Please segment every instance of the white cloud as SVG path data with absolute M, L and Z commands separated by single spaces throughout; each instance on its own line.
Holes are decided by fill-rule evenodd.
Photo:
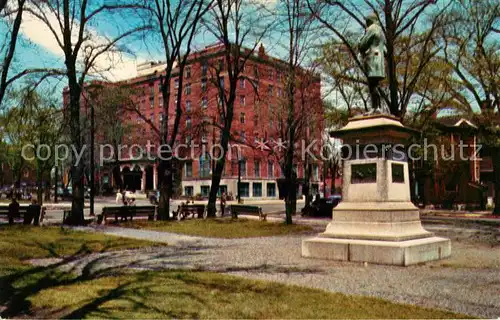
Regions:
M 133 77 L 136 75 L 136 65 L 146 59 L 136 59 L 122 53 L 116 52 L 109 52 L 96 59 L 95 67 L 92 71 L 91 75 L 104 78 L 112 81 L 116 81 Z M 30 13 L 25 13 L 23 17 L 23 22 L 21 26 L 21 31 L 24 36 L 34 43 L 42 47 L 56 56 L 63 57 L 63 52 L 53 34 L 48 26 Z M 87 46 L 103 45 L 109 41 L 104 35 L 100 34 L 95 30 L 89 28 L 88 33 L 90 40 L 86 42 Z M 49 22 L 56 32 L 60 33 L 59 23 L 57 18 L 49 12 L 46 13 Z M 73 42 L 76 42 L 78 24 L 74 22 L 73 29 Z M 80 53 L 79 60 L 81 62 L 85 55 L 85 51 L 83 47 Z

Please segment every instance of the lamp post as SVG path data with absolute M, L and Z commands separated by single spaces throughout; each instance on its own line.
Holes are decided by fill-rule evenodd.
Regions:
M 237 191 L 237 197 L 238 203 L 241 203 L 241 168 L 244 161 L 244 159 L 240 158 L 238 160 L 238 174 Z

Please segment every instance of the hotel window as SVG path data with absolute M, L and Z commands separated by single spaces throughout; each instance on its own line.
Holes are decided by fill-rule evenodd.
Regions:
M 258 160 L 254 160 L 254 177 L 259 177 L 261 176 L 261 172 L 260 161 Z
M 186 70 L 185 75 L 186 79 L 192 78 L 191 77 L 191 67 L 189 66 L 187 66 L 185 72 Z
M 274 165 L 272 161 L 268 161 L 268 178 L 270 178 L 274 177 Z
M 239 81 L 239 85 L 240 89 L 244 89 L 245 88 L 245 84 L 246 82 L 244 78 L 240 78 Z
M 262 197 L 262 183 L 255 183 L 255 182 L 251 185 L 253 185 L 253 197 Z
M 242 183 L 244 182 L 240 183 L 240 193 L 241 197 L 249 197 L 249 183 Z
M 267 183 L 267 197 L 275 197 L 276 195 L 276 187 L 275 183 Z
M 192 177 L 193 170 L 191 169 L 193 169 L 192 164 L 192 162 L 186 162 L 185 165 L 185 177 Z
M 241 140 L 244 142 L 246 142 L 246 136 L 245 131 L 241 131 L 240 134 Z
M 273 80 L 274 76 L 274 72 L 273 69 L 269 68 L 268 71 L 268 78 L 269 80 Z
M 246 160 L 242 160 L 238 162 L 240 166 L 241 174 L 242 177 L 247 176 L 247 172 L 246 168 L 247 166 L 247 162 Z
M 189 83 L 187 83 L 185 89 L 185 94 L 187 95 L 191 94 L 191 84 Z
M 177 88 L 175 89 L 179 88 L 179 79 L 177 78 L 175 79 L 174 80 L 174 88 Z
M 281 72 L 277 72 L 277 82 L 280 83 L 281 83 L 282 79 L 282 75 Z
M 189 101 L 186 101 L 186 112 L 189 112 L 187 113 L 191 112 L 191 101 L 187 100 Z
M 241 95 L 240 98 L 240 105 L 245 106 L 246 104 L 246 99 L 244 95 Z
M 207 81 L 206 79 L 202 79 L 201 82 L 201 86 L 202 92 L 206 92 L 207 88 Z
M 187 129 L 191 129 L 192 125 L 191 119 L 188 115 L 188 117 L 186 117 L 186 127 Z
M 245 113 L 241 113 L 240 116 L 240 123 L 244 124 L 245 122 Z
M 208 100 L 207 97 L 203 97 L 202 99 L 202 103 L 201 104 L 202 108 L 207 108 L 208 104 Z

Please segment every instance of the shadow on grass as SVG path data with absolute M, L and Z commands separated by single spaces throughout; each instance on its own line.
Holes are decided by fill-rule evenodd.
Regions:
M 29 243 L 46 251 L 48 256 L 56 259 L 41 259 L 48 262 L 48 266 L 33 266 L 20 262 L 8 267 L 4 265 L 0 272 L 0 316 L 4 318 L 23 317 L 57 318 L 61 317 L 71 319 L 82 318 L 89 314 L 100 317 L 113 317 L 111 313 L 100 306 L 111 301 L 122 300 L 132 304 L 133 309 L 141 308 L 154 309 L 154 306 L 147 306 L 141 301 L 146 301 L 148 295 L 154 294 L 145 286 L 141 286 L 141 282 L 147 277 L 151 277 L 150 273 L 129 273 L 131 269 L 146 269 L 151 270 L 157 261 L 166 259 L 173 260 L 168 262 L 170 267 L 175 268 L 184 266 L 182 260 L 197 252 L 190 253 L 183 250 L 164 253 L 160 252 L 140 257 L 133 257 L 134 251 L 106 252 L 109 248 L 105 247 L 94 255 L 84 243 L 73 255 L 61 258 L 53 244 L 44 244 L 39 242 Z M 32 305 L 32 299 L 36 299 L 37 295 L 47 290 L 55 289 L 76 285 L 85 285 L 102 278 L 122 276 L 130 274 L 124 281 L 115 287 L 100 291 L 98 296 L 88 300 L 79 301 L 79 307 L 75 310 L 55 305 L 56 309 L 44 310 L 39 310 Z M 197 313 L 173 314 L 163 313 L 160 309 L 153 311 L 163 317 L 197 317 Z M 132 258 L 130 259 L 120 259 L 122 254 Z M 112 263 L 114 258 L 119 259 Z M 70 290 L 67 294 L 72 294 Z

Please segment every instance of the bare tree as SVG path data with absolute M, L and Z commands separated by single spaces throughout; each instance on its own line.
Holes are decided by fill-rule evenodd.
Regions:
M 415 88 L 419 79 L 425 72 L 425 68 L 431 59 L 439 53 L 440 48 L 435 46 L 437 31 L 443 21 L 442 13 L 446 11 L 451 1 L 446 1 L 445 5 L 439 6 L 433 0 L 365 0 L 361 1 L 349 0 L 344 1 L 324 0 L 307 0 L 309 9 L 319 22 L 334 34 L 336 40 L 344 44 L 352 59 L 360 70 L 364 71 L 362 67 L 362 62 L 358 54 L 356 39 L 360 34 L 353 31 L 353 24 L 362 31 L 365 27 L 365 16 L 371 12 L 379 13 L 378 18 L 386 39 L 386 45 L 387 51 L 386 58 L 388 74 L 387 79 L 388 93 L 381 90 L 381 95 L 393 115 L 403 117 L 415 92 Z M 399 60 L 396 58 L 403 53 L 410 54 L 414 56 Z M 411 49 L 417 46 L 422 49 L 417 52 Z M 428 26 L 422 29 L 424 23 Z
M 0 47 L 0 54 L 3 54 L 0 70 L 0 108 L 2 107 L 2 103 L 8 86 L 17 79 L 19 78 L 22 73 L 9 78 L 8 75 L 11 65 L 13 61 L 23 14 L 26 0 L 17 0 L 17 7 L 12 14 L 14 18 L 10 32 L 6 34 L 5 42 Z M 0 15 L 6 4 L 6 0 L 0 0 Z M 6 19 L 10 18 L 8 15 Z
M 222 154 L 215 163 L 215 167 L 212 172 L 212 178 L 208 206 L 208 217 L 216 217 L 216 201 L 228 149 L 228 144 L 231 138 L 231 133 L 238 82 L 243 77 L 245 66 L 247 62 L 254 53 L 257 46 L 267 30 L 268 25 L 262 26 L 260 7 L 253 3 L 240 0 L 216 0 L 205 23 L 207 30 L 215 36 L 222 46 L 222 58 L 211 64 L 211 79 L 218 91 L 218 111 L 220 115 L 218 127 L 220 131 L 220 144 Z M 222 80 L 227 75 L 228 82 Z M 255 88 L 255 82 L 251 81 Z
M 448 88 L 459 108 L 469 113 L 476 121 L 480 130 L 482 144 L 486 146 L 492 158 L 493 165 L 495 189 L 495 205 L 494 214 L 500 215 L 500 90 L 500 43 L 498 39 L 498 32 L 500 24 L 500 2 L 492 0 L 481 1 L 475 0 L 460 0 L 454 2 L 452 9 L 446 16 L 447 22 L 443 29 L 442 38 L 444 49 L 444 59 L 452 70 L 452 76 L 448 78 Z
M 302 138 L 303 142 L 309 140 L 308 132 L 322 131 L 322 120 L 315 113 L 322 101 L 314 101 L 315 95 L 320 96 L 320 93 L 315 91 L 314 84 L 319 82 L 319 76 L 314 73 L 315 66 L 312 61 L 308 62 L 307 58 L 315 43 L 313 19 L 307 8 L 307 3 L 302 0 L 285 0 L 280 2 L 276 10 L 279 32 L 285 40 L 283 47 L 287 55 L 285 59 L 286 63 L 284 67 L 284 98 L 277 116 L 279 137 L 285 143 L 285 150 L 278 156 L 282 172 L 285 180 L 284 184 L 287 188 L 285 195 L 286 217 L 285 223 L 292 224 L 292 216 L 296 210 L 297 171 L 293 169 L 300 160 L 305 161 L 305 175 L 308 180 L 309 164 L 309 159 L 297 159 L 296 144 Z M 308 69 L 305 67 L 309 62 Z M 321 90 L 318 85 L 317 91 Z
M 56 0 L 52 1 L 34 1 L 25 10 L 44 23 L 51 32 L 59 47 L 65 59 L 65 66 L 64 73 L 68 80 L 69 102 L 65 107 L 69 118 L 70 134 L 73 147 L 80 152 L 83 148 L 83 140 L 80 115 L 81 111 L 80 99 L 83 91 L 85 82 L 89 74 L 99 75 L 102 71 L 107 71 L 111 67 L 109 61 L 103 65 L 98 60 L 108 54 L 119 54 L 127 50 L 119 43 L 128 37 L 147 28 L 146 26 L 132 26 L 124 32 L 118 32 L 117 36 L 111 38 L 103 37 L 96 39 L 95 34 L 91 29 L 91 25 L 97 23 L 101 17 L 110 18 L 113 14 L 117 14 L 129 9 L 135 14 L 139 5 L 133 1 L 124 1 L 97 3 L 84 0 Z M 83 176 L 84 167 L 82 162 L 77 163 L 74 158 L 71 173 L 73 195 L 72 200 L 72 212 L 69 220 L 70 224 L 84 224 L 84 191 Z

